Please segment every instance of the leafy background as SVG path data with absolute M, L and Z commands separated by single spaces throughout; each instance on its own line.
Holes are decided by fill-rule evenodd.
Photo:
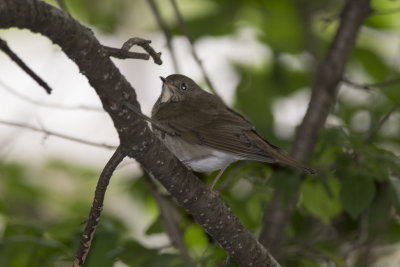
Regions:
M 400 98 L 400 82 L 381 87 L 360 88 L 344 82 L 340 86 L 337 102 L 318 141 L 309 165 L 318 170 L 319 174 L 302 180 L 300 200 L 291 219 L 282 251 L 278 259 L 282 266 L 396 266 L 400 260 L 399 248 L 400 244 L 400 164 L 399 157 L 400 118 L 398 107 L 391 111 Z M 195 44 L 209 38 L 222 38 L 235 35 L 240 29 L 249 28 L 256 32 L 257 39 L 270 53 L 269 59 L 262 64 L 245 64 L 235 61 L 229 62 L 239 80 L 233 98 L 233 107 L 253 122 L 259 132 L 275 144 L 289 151 L 296 125 L 287 125 L 279 119 L 285 116 L 284 102 L 296 109 L 302 94 L 308 99 L 318 66 L 326 52 L 339 23 L 338 17 L 344 1 L 286 0 L 260 1 L 193 0 L 177 1 Z M 100 169 L 54 158 L 39 167 L 27 161 L 0 159 L 0 266 L 69 266 L 78 244 Z M 154 240 L 165 235 L 159 211 L 148 185 L 139 171 L 131 172 L 118 172 L 113 179 L 106 200 L 106 205 L 86 266 L 189 266 L 168 241 L 161 246 Z M 373 0 L 372 5 L 376 11 L 365 23 L 346 71 L 346 77 L 357 84 L 373 84 L 399 79 L 400 29 L 399 2 L 386 0 Z M 288 200 L 298 177 L 292 170 L 277 170 L 265 165 L 250 162 L 232 164 L 224 174 L 217 188 L 224 200 L 250 231 L 259 236 L 268 203 L 273 191 L 278 189 Z M 65 3 L 74 17 L 105 35 L 121 34 L 124 30 L 138 33 L 159 31 L 145 1 L 70 0 Z M 161 189 L 162 193 L 176 214 L 177 222 L 190 255 L 199 266 L 220 266 L 227 254 Z M 159 0 L 157 4 L 175 38 L 180 38 L 182 34 L 168 2 Z M 141 221 L 141 231 L 132 230 L 131 220 Z M 125 217 L 115 212 L 117 206 L 126 213 Z M 209 184 L 215 173 L 203 178 Z M 124 208 L 126 203 L 134 205 L 135 209 Z M 385 115 L 390 117 L 381 124 Z M 233 261 L 227 266 L 237 266 Z

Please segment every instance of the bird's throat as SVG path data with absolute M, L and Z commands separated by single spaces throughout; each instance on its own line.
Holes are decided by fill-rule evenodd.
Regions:
M 165 103 L 170 101 L 173 96 L 173 94 L 167 85 L 164 84 L 162 88 L 162 93 L 160 99 L 160 103 Z

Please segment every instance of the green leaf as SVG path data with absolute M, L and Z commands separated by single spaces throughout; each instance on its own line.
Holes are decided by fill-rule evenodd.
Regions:
M 156 267 L 163 266 L 168 267 L 172 267 L 181 266 L 179 267 L 187 266 L 179 255 L 173 254 L 169 254 L 165 253 L 163 254 L 159 253 L 157 249 L 150 249 L 146 248 L 136 241 L 131 240 L 126 242 L 118 255 L 119 259 L 123 262 L 129 266 L 135 267 L 137 266 Z
M 392 203 L 390 192 L 390 187 L 389 183 L 385 182 L 385 183 L 379 185 L 377 188 L 378 189 L 377 196 L 374 200 L 370 206 L 368 214 L 368 218 L 369 224 L 370 226 L 382 224 L 382 222 L 385 222 L 390 216 L 391 209 Z
M 301 15 L 295 4 L 290 0 L 283 0 L 279 1 L 266 1 L 265 5 L 262 9 L 260 8 L 257 10 L 263 11 L 264 21 L 263 23 L 266 43 L 279 52 L 285 52 L 298 53 L 304 49 L 305 39 L 304 27 L 301 19 Z M 281 19 L 283 14 L 285 14 L 285 19 Z
M 298 174 L 291 170 L 281 170 L 281 171 L 274 173 L 274 174 L 268 182 L 275 190 L 279 191 L 282 195 L 282 204 L 285 205 L 289 202 L 294 192 L 296 191 L 300 181 Z
M 357 47 L 354 51 L 352 57 L 352 61 L 356 61 L 357 63 L 362 65 L 365 69 L 375 80 L 379 81 L 383 81 L 387 76 L 389 72 L 388 66 L 385 63 L 385 59 L 379 55 L 376 51 L 370 50 L 371 49 Z
M 378 0 L 373 0 L 371 4 L 373 9 L 377 14 L 373 16 L 369 16 L 366 22 L 367 26 L 376 28 L 381 29 L 400 29 L 400 17 L 398 12 L 389 12 L 399 10 L 400 6 L 398 1 Z
M 119 232 L 114 230 L 112 231 L 99 229 L 96 233 L 93 242 L 92 247 L 85 263 L 85 266 L 92 267 L 90 266 L 97 267 L 105 267 L 112 266 L 116 260 L 115 250 L 117 247 L 119 239 Z
M 350 214 L 353 219 L 357 218 L 369 205 L 373 199 L 376 191 L 374 182 L 371 178 L 357 175 L 353 176 L 343 177 L 342 181 L 340 193 L 340 197 L 343 208 Z
M 340 185 L 337 179 L 331 178 L 326 183 L 328 190 L 320 183 L 316 182 L 313 178 L 307 178 L 303 183 L 301 189 L 301 203 L 311 214 L 320 219 L 326 223 L 328 223 L 330 220 L 341 212 L 341 206 L 339 198 L 339 193 Z
M 128 3 L 130 2 L 123 0 L 114 0 L 116 1 L 100 0 L 96 1 L 96 4 L 89 0 L 70 0 L 68 1 L 64 1 L 69 11 L 74 17 L 78 17 L 82 20 L 92 25 L 105 32 L 109 33 L 115 31 L 122 21 L 127 15 L 126 12 L 130 9 Z
M 155 234 L 159 233 L 163 233 L 164 231 L 163 226 L 161 222 L 161 218 L 159 215 L 154 221 L 147 229 L 145 233 L 147 235 Z
M 65 248 L 62 244 L 54 240 L 49 240 L 43 236 L 43 230 L 34 227 L 10 224 L 5 225 L 4 234 L 0 239 L 0 266 L 30 266 L 34 267 L 45 266 L 59 266 L 59 261 L 61 255 L 66 257 Z
M 204 254 L 204 253 L 207 249 L 209 245 L 209 242 L 206 234 L 203 229 L 203 228 L 196 224 L 191 224 L 186 230 L 184 234 L 184 240 L 187 247 L 196 257 L 199 257 Z
M 226 35 L 231 33 L 236 28 L 236 24 L 231 22 L 236 21 L 237 12 L 245 7 L 241 1 L 231 1 L 227 0 L 213 1 L 214 2 L 202 0 L 202 4 L 211 7 L 193 16 L 187 16 L 185 11 L 182 15 L 189 30 L 191 37 L 195 40 L 207 35 Z M 172 28 L 173 34 L 182 34 L 181 30 L 177 22 L 175 15 L 173 15 L 174 20 L 173 21 L 174 24 Z M 182 13 L 184 10 L 184 6 L 178 3 L 178 7 Z

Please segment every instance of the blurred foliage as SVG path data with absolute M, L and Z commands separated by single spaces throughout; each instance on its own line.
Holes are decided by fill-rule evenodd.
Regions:
M 383 88 L 359 89 L 343 84 L 338 94 L 338 100 L 325 128 L 320 134 L 317 146 L 311 158 L 311 166 L 318 170 L 318 175 L 302 180 L 299 202 L 293 215 L 279 260 L 283 266 L 367 266 L 383 257 L 378 250 L 384 248 L 394 248 L 400 245 L 400 162 L 398 157 L 400 148 L 400 116 L 397 109 L 377 132 L 376 127 L 400 97 L 400 82 Z M 235 108 L 246 115 L 255 125 L 257 130 L 275 144 L 288 150 L 290 141 L 277 135 L 274 130 L 274 115 L 271 108 L 277 98 L 288 98 L 298 89 L 311 87 L 316 74 L 316 70 L 334 35 L 344 1 L 288 0 L 249 0 L 230 1 L 195 0 L 189 1 L 177 1 L 192 37 L 197 41 L 206 36 L 224 36 L 235 34 L 242 26 L 256 29 L 258 41 L 271 49 L 273 57 L 260 68 L 236 63 L 232 66 L 240 77 L 236 95 Z M 1 162 L 0 167 L 0 266 L 69 266 L 78 244 L 83 227 L 79 224 L 84 220 L 90 206 L 92 194 L 99 171 L 52 160 L 40 170 L 22 164 Z M 372 84 L 399 78 L 399 56 L 400 5 L 398 1 L 372 0 L 375 12 L 365 23 L 347 68 L 348 79 L 360 84 Z M 249 230 L 257 235 L 261 232 L 263 218 L 273 191 L 278 189 L 283 195 L 284 204 L 288 201 L 298 181 L 298 174 L 291 170 L 276 169 L 257 163 L 233 163 L 224 174 L 217 188 L 226 202 Z M 113 266 L 117 261 L 120 266 L 188 266 L 173 246 L 149 246 L 140 238 L 129 233 L 129 223 L 107 211 L 103 214 L 86 266 Z M 73 16 L 105 32 L 116 32 L 129 13 L 141 1 L 75 0 L 65 2 Z M 178 224 L 183 233 L 183 238 L 191 256 L 200 266 L 220 266 L 227 254 L 185 212 L 169 199 L 176 213 L 180 214 Z M 124 183 L 125 192 L 141 209 L 140 215 L 148 221 L 143 235 L 150 237 L 162 234 L 164 230 L 156 202 L 143 178 Z M 182 35 L 168 1 L 156 1 L 175 35 Z M 283 61 L 281 57 L 288 56 L 301 61 L 301 68 L 294 68 L 292 63 Z M 309 59 L 306 63 L 300 59 L 305 53 Z M 209 184 L 215 173 L 204 179 Z M 158 30 L 153 23 L 150 30 Z M 58 187 L 60 182 L 69 186 Z M 233 261 L 227 266 L 237 266 Z

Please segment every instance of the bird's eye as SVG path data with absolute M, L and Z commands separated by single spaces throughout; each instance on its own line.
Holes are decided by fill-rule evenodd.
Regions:
M 180 88 L 182 91 L 186 90 L 187 88 L 187 84 L 185 83 L 181 83 Z

